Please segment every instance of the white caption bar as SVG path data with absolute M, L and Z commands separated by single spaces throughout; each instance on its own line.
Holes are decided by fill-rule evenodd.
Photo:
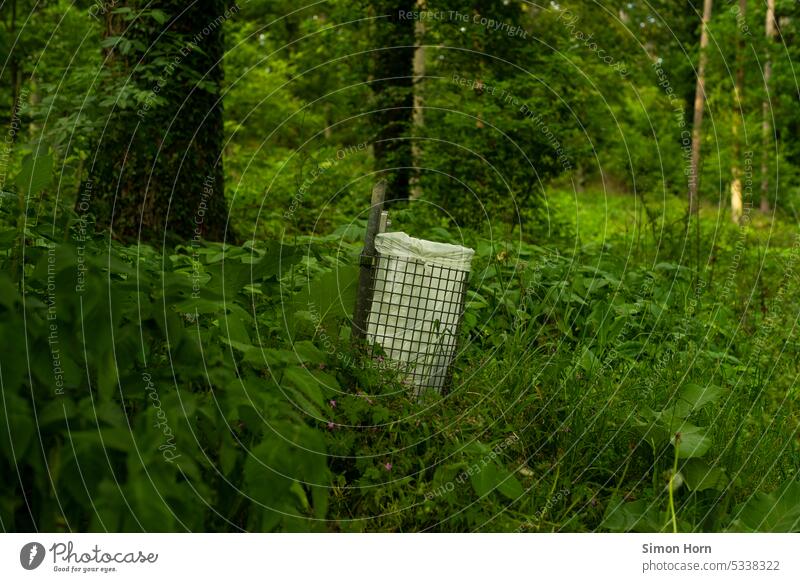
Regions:
M 227 579 L 251 579 L 254 572 L 263 580 L 318 580 L 326 582 L 437 580 L 480 581 L 570 579 L 612 580 L 755 580 L 800 580 L 800 536 L 793 534 L 657 534 L 301 534 L 0 534 L 0 580 L 48 580 L 53 579 L 90 580 L 166 580 L 170 576 L 203 575 L 223 576 Z

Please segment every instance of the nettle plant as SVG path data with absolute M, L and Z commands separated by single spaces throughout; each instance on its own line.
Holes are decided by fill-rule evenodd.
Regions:
M 326 513 L 330 479 L 324 431 L 325 386 L 339 389 L 336 377 L 322 370 L 329 357 L 308 341 L 287 348 L 281 332 L 281 289 L 289 285 L 283 275 L 303 258 L 299 248 L 277 245 L 238 247 L 200 242 L 161 253 L 145 245 L 127 247 L 93 235 L 91 219 L 60 207 L 53 222 L 31 226 L 25 221 L 0 231 L 3 242 L 0 315 L 3 337 L 25 338 L 7 345 L 2 370 L 3 397 L 0 412 L 15 430 L 0 437 L 0 471 L 17 477 L 0 504 L 1 521 L 10 529 L 145 531 L 217 530 L 315 530 Z

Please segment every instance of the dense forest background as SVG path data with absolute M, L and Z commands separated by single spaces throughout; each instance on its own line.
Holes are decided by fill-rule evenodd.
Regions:
M 0 524 L 5 531 L 800 531 L 799 286 L 800 232 L 800 92 L 795 65 L 800 57 L 800 4 L 792 0 L 515 1 L 511 0 L 330 0 L 305 4 L 281 0 L 0 0 L 0 339 Z M 450 390 L 416 399 L 401 376 L 376 366 L 349 330 L 372 185 L 386 179 L 392 230 L 476 249 Z

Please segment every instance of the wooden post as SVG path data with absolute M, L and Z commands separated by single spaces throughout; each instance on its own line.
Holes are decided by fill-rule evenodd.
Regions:
M 367 319 L 373 292 L 372 269 L 375 252 L 375 236 L 379 232 L 386 189 L 386 180 L 381 180 L 373 187 L 371 205 L 367 224 L 364 247 L 360 256 L 360 272 L 352 328 L 353 339 L 363 340 L 366 336 Z

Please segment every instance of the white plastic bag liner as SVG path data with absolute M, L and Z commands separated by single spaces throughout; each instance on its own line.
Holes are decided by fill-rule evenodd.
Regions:
M 367 322 L 367 339 L 381 346 L 394 367 L 407 374 L 419 391 L 423 388 L 432 388 L 440 392 L 446 381 L 448 368 L 455 354 L 457 335 L 463 309 L 466 283 L 474 250 L 465 247 L 417 239 L 401 232 L 378 234 L 375 239 L 375 247 L 378 254 L 374 271 L 373 298 Z

